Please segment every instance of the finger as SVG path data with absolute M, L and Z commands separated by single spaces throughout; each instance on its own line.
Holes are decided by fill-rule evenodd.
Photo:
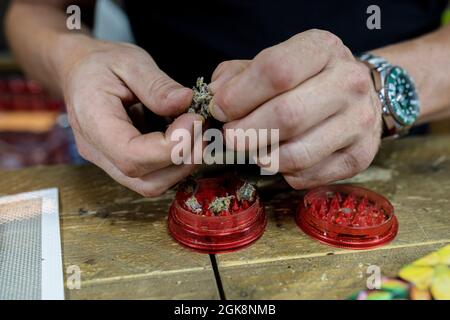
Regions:
M 350 147 L 334 153 L 317 164 L 305 170 L 292 174 L 284 174 L 286 181 L 295 189 L 304 189 L 324 185 L 336 181 L 353 177 L 354 176 L 367 168 L 373 160 L 376 153 L 366 147 L 368 146 L 363 143 L 358 143 Z M 373 145 L 378 149 L 378 144 Z
M 333 115 L 346 106 L 346 96 L 341 94 L 342 90 L 336 83 L 333 72 L 326 71 L 311 79 L 310 79 L 294 89 L 282 94 L 267 102 L 242 119 L 230 122 L 224 125 L 224 129 L 279 129 L 279 135 L 280 141 L 285 141 L 301 134 Z M 259 141 L 258 148 L 265 147 L 266 141 Z
M 154 197 L 160 195 L 165 191 L 193 172 L 196 166 L 192 165 L 170 166 L 139 178 L 131 178 L 126 176 L 105 157 L 88 143 L 82 136 L 76 134 L 77 145 L 80 152 L 85 159 L 95 164 L 102 169 L 115 180 L 126 187 L 146 197 Z
M 279 171 L 284 173 L 289 172 L 296 172 L 305 170 L 315 165 L 335 152 L 343 149 L 354 143 L 358 137 L 358 132 L 355 127 L 351 125 L 351 119 L 344 114 L 339 114 L 328 119 L 322 123 L 314 127 L 305 133 L 281 145 L 279 149 Z
M 154 171 L 173 164 L 171 160 L 171 149 L 175 143 L 171 141 L 170 136 L 174 129 L 185 129 L 192 135 L 193 129 L 194 121 L 202 121 L 201 117 L 194 114 L 184 114 L 177 118 L 169 127 L 166 133 L 160 132 L 154 132 L 142 135 L 132 124 L 123 107 L 119 98 L 107 95 L 97 95 L 94 105 L 100 111 L 101 117 L 100 119 L 89 117 L 84 120 L 84 132 L 88 133 L 89 137 L 88 141 L 104 154 L 105 157 L 110 161 L 125 175 L 131 177 L 139 177 Z
M 155 113 L 162 116 L 170 116 L 177 115 L 185 111 L 191 102 L 193 93 L 191 89 L 184 87 L 172 79 L 159 68 L 151 57 L 143 50 L 139 49 L 132 55 L 131 60 L 119 61 L 114 64 L 114 71 L 126 84 L 133 92 L 143 104 Z
M 145 197 L 155 197 L 161 195 L 168 189 L 192 173 L 196 167 L 195 165 L 183 165 L 177 166 L 173 165 L 168 167 L 158 170 L 139 178 L 132 178 L 125 176 L 118 170 L 114 167 L 111 167 L 109 171 L 111 177 L 121 184 L 140 194 Z
M 220 63 L 213 73 L 212 77 L 212 81 L 209 86 L 213 94 L 217 92 L 225 83 L 235 76 L 240 73 L 246 68 L 247 68 L 251 61 L 249 60 L 231 60 Z
M 233 78 L 217 92 L 214 98 L 215 103 L 212 112 L 213 116 L 219 120 L 225 122 L 241 118 L 257 107 L 271 98 L 291 89 L 320 72 L 331 63 L 333 57 L 349 55 L 339 38 L 326 31 L 313 30 L 301 33 L 280 44 L 262 51 L 242 73 Z

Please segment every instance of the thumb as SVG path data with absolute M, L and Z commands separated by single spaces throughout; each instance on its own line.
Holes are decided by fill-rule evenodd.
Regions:
M 203 146 L 202 126 L 205 120 L 202 116 L 194 114 L 186 113 L 178 117 L 168 128 L 165 133 L 165 138 L 167 143 L 171 149 L 171 156 L 173 164 L 179 162 L 174 160 L 174 156 L 179 159 L 181 149 L 182 151 L 182 155 L 183 163 L 188 164 L 196 163 L 200 164 L 202 162 Z
M 184 87 L 180 84 L 172 79 L 158 67 L 152 58 L 146 52 L 142 50 L 144 52 L 139 52 L 133 59 L 134 64 L 124 63 L 115 70 L 116 74 L 125 82 L 128 87 L 145 106 L 155 113 L 162 116 L 174 116 L 183 113 L 188 107 L 192 100 L 193 93 L 191 89 Z

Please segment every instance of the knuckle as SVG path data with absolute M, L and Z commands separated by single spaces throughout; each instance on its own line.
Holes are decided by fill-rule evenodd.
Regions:
M 225 114 L 228 119 L 232 120 L 237 119 L 241 116 L 240 111 L 240 110 L 234 107 L 235 105 L 235 96 L 231 89 L 230 88 L 226 86 L 218 93 L 214 96 L 214 101 L 215 99 L 216 104 L 220 106 L 222 110 Z
M 151 186 L 142 187 L 136 191 L 139 193 L 139 194 L 147 198 L 152 198 L 157 197 L 163 194 L 166 191 L 162 188 L 158 188 L 158 187 L 154 185 L 149 185 Z
M 297 190 L 303 189 L 304 185 L 303 181 L 299 178 L 295 177 L 296 176 L 285 175 L 284 177 L 287 183 L 293 188 Z
M 302 162 L 298 161 L 298 157 L 296 151 L 295 153 L 292 147 L 285 147 L 287 148 L 283 149 L 282 153 L 280 156 L 281 160 L 285 163 L 287 170 L 292 171 L 298 170 L 302 170 L 304 168 L 301 168 L 301 163 Z
M 321 39 L 325 46 L 333 48 L 344 46 L 342 41 L 339 37 L 332 33 L 328 31 L 324 30 L 317 30 L 318 33 Z
M 282 92 L 290 89 L 294 84 L 294 78 L 291 65 L 285 60 L 289 57 L 279 48 L 270 48 L 262 51 L 260 55 L 256 58 L 257 64 L 260 68 L 261 75 L 269 80 L 269 84 L 274 90 L 278 92 Z
M 377 124 L 377 117 L 375 111 L 370 109 L 363 112 L 361 112 L 359 118 L 360 116 L 360 124 L 363 129 L 372 128 Z
M 352 64 L 353 66 L 349 69 L 346 77 L 347 81 L 348 88 L 353 92 L 358 95 L 367 95 L 372 85 L 369 72 L 366 67 L 358 64 Z
M 353 151 L 354 152 L 346 152 L 344 155 L 343 163 L 347 173 L 351 176 L 355 175 L 360 172 L 368 168 L 373 158 L 369 157 L 368 153 L 362 151 L 357 153 Z
M 285 132 L 290 133 L 294 132 L 301 124 L 298 117 L 300 106 L 295 105 L 291 105 L 286 99 L 280 99 L 280 100 L 274 109 L 274 115 L 280 128 L 279 129 Z
M 329 31 L 320 29 L 310 29 L 304 33 L 317 41 L 318 40 L 325 47 L 330 47 L 334 48 L 336 47 L 343 46 L 343 43 L 341 39 L 333 33 Z
M 119 171 L 127 177 L 132 178 L 136 178 L 140 176 L 140 172 L 139 167 L 135 162 L 130 159 L 125 158 L 123 159 L 117 160 L 114 162 L 115 166 L 119 169 Z
M 360 161 L 359 160 L 354 154 L 350 152 L 346 152 L 344 155 L 343 161 L 343 165 L 345 169 L 344 171 L 348 173 L 349 175 L 353 175 L 359 172 L 360 165 Z
M 79 155 L 84 159 L 88 161 L 91 161 L 90 157 L 90 153 L 89 155 L 87 148 L 83 146 L 84 145 L 77 142 L 77 147 Z
M 148 88 L 148 92 L 154 97 L 156 101 L 160 101 L 165 100 L 168 96 L 172 84 L 172 80 L 166 76 L 164 75 L 159 75 L 155 77 L 154 77 L 152 81 L 150 83 Z
M 326 184 L 325 180 L 319 177 L 314 176 L 306 177 L 302 175 L 285 175 L 284 177 L 287 183 L 293 188 L 297 190 L 306 189 L 315 187 Z
M 306 169 L 312 165 L 312 157 L 308 147 L 302 143 L 298 143 L 295 147 L 288 147 L 283 151 L 282 158 L 285 162 L 289 170 L 296 171 L 301 171 Z
M 226 70 L 230 68 L 231 64 L 231 61 L 222 61 L 217 67 L 214 72 L 213 77 L 216 77 L 221 74 Z

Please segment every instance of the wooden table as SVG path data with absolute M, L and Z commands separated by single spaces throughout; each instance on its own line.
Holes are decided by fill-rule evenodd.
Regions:
M 302 193 L 286 189 L 275 192 L 261 192 L 269 217 L 267 229 L 263 237 L 252 246 L 241 251 L 217 256 L 220 279 L 227 299 L 342 299 L 365 286 L 367 265 L 378 265 L 385 276 L 394 276 L 402 266 L 450 242 L 450 136 L 423 138 L 411 138 L 384 144 L 373 166 L 350 181 L 382 193 L 393 202 L 400 225 L 399 234 L 391 244 L 378 249 L 366 251 L 350 251 L 328 247 L 310 239 L 297 228 L 292 213 Z M 136 299 L 219 299 L 218 287 L 209 256 L 192 252 L 179 246 L 167 234 L 166 217 L 174 191 L 156 199 L 145 199 L 117 184 L 97 168 L 89 165 L 80 167 L 70 166 L 40 167 L 10 172 L 0 172 L 0 194 L 10 194 L 57 186 L 60 192 L 63 259 L 64 267 L 78 265 L 82 272 L 82 287 L 78 290 L 66 290 L 66 299 L 106 299 L 113 298 Z

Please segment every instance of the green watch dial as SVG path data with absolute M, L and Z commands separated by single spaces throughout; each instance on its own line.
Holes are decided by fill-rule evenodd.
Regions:
M 420 109 L 419 102 L 414 83 L 409 75 L 402 69 L 398 67 L 394 67 L 388 72 L 385 83 L 385 94 L 388 105 L 392 114 L 397 121 L 406 126 L 412 125 L 418 118 Z

